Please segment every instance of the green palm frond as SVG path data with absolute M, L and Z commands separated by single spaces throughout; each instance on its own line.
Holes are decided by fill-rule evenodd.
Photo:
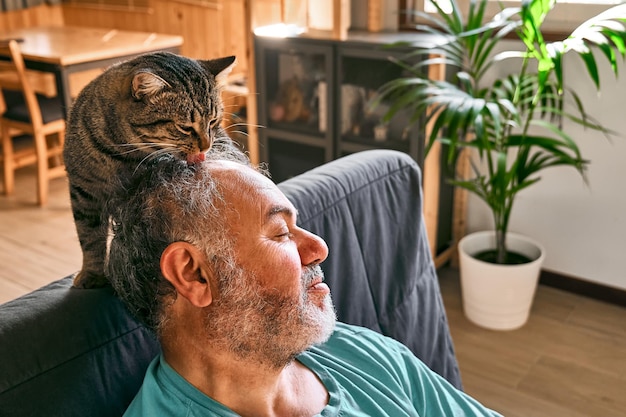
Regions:
M 474 150 L 478 160 L 471 162 L 473 176 L 468 179 L 451 178 L 451 183 L 475 194 L 491 207 L 497 232 L 506 235 L 512 207 L 517 193 L 540 181 L 540 173 L 545 169 L 557 166 L 571 166 L 584 178 L 589 161 L 583 158 L 575 140 L 563 130 L 563 118 L 611 137 L 615 132 L 603 126 L 588 113 L 576 92 L 564 86 L 563 57 L 570 52 L 579 56 L 584 63 L 589 79 L 599 92 L 600 80 L 598 56 L 606 59 L 616 77 L 619 71 L 619 59 L 626 59 L 626 4 L 616 6 L 586 21 L 562 41 L 547 43 L 542 32 L 542 26 L 555 4 L 556 0 L 523 0 L 520 7 L 503 9 L 492 19 L 486 19 L 487 0 L 472 0 L 466 14 L 462 13 L 456 0 L 451 0 L 453 12 L 447 15 L 435 1 L 438 16 L 422 15 L 429 24 L 417 28 L 437 40 L 428 45 L 414 45 L 414 53 L 395 61 L 408 76 L 390 81 L 379 89 L 378 103 L 386 102 L 390 107 L 384 118 L 389 121 L 396 113 L 409 111 L 411 123 L 426 123 L 432 128 L 426 140 L 426 153 L 437 141 L 447 146 L 447 160 L 452 172 L 461 152 L 467 148 Z M 444 63 L 454 75 L 447 81 L 429 80 L 425 67 Z M 515 33 L 526 49 L 495 53 L 498 43 Z M 517 73 L 497 77 L 495 69 L 500 63 L 517 59 L 521 64 Z
M 552 61 L 556 77 L 562 87 L 562 58 L 566 53 L 573 51 L 577 53 L 585 63 L 587 70 L 597 89 L 601 88 L 597 63 L 591 48 L 595 46 L 605 56 L 615 75 L 618 75 L 618 53 L 622 58 L 626 57 L 626 4 L 620 4 L 584 22 L 577 28 L 563 41 L 546 44 L 548 52 L 548 58 Z

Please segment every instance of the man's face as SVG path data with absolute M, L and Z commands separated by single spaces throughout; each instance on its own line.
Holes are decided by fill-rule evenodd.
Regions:
M 326 341 L 334 327 L 335 315 L 327 285 L 320 283 L 324 276 L 318 265 L 327 257 L 328 249 L 323 240 L 307 231 L 296 226 L 296 212 L 293 206 L 276 186 L 268 179 L 248 168 L 227 164 L 214 170 L 213 175 L 219 179 L 228 208 L 225 215 L 230 228 L 229 232 L 234 241 L 234 265 L 222 264 L 216 269 L 220 272 L 219 293 L 211 306 L 207 324 L 212 338 L 220 333 L 229 344 L 229 349 L 245 357 L 257 354 L 259 360 L 266 361 L 278 367 L 284 366 L 296 355 L 313 344 Z

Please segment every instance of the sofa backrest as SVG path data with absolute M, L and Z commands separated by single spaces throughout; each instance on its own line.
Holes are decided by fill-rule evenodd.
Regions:
M 299 224 L 324 238 L 330 249 L 329 257 L 322 265 L 336 305 L 339 320 L 368 327 L 402 341 L 433 369 L 460 388 L 458 368 L 421 215 L 421 181 L 419 168 L 411 158 L 399 152 L 378 150 L 357 153 L 331 162 L 280 184 L 280 188 L 299 210 Z M 0 306 L 0 416 L 120 416 L 138 390 L 149 362 L 159 352 L 158 344 L 151 334 L 133 319 L 110 289 L 71 289 L 71 277 L 66 277 L 25 296 Z

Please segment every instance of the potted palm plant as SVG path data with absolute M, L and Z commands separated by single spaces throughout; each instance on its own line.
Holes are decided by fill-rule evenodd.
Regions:
M 518 193 L 539 181 L 539 172 L 553 166 L 571 166 L 584 177 L 589 161 L 584 159 L 575 141 L 562 127 L 560 121 L 565 118 L 608 135 L 615 133 L 591 118 L 577 94 L 563 84 L 563 56 L 569 52 L 582 57 L 591 82 L 600 90 L 596 55 L 606 58 L 617 77 L 619 58 L 626 55 L 626 4 L 613 7 L 583 23 L 561 42 L 547 42 L 542 31 L 542 23 L 555 5 L 556 0 L 523 0 L 520 7 L 502 9 L 493 19 L 486 16 L 487 0 L 473 0 L 464 14 L 455 0 L 450 0 L 452 12 L 448 13 L 434 0 L 436 15 L 421 14 L 429 25 L 418 25 L 417 30 L 436 35 L 441 41 L 430 47 L 416 47 L 410 55 L 396 61 L 409 75 L 394 80 L 381 87 L 378 100 L 391 106 L 384 117 L 390 118 L 399 111 L 409 111 L 413 122 L 424 122 L 433 127 L 427 139 L 426 152 L 437 142 L 443 143 L 451 173 L 456 173 L 456 165 L 462 152 L 469 152 L 472 173 L 464 177 L 451 174 L 451 183 L 476 195 L 488 205 L 494 220 L 494 230 L 464 237 L 459 244 L 460 270 L 465 314 L 469 319 L 482 326 L 495 329 L 512 329 L 522 326 L 527 320 L 545 251 L 536 242 L 508 231 L 510 215 Z M 452 76 L 449 81 L 430 80 L 424 71 L 424 66 L 444 64 Z M 504 62 L 518 59 L 519 65 L 516 73 L 500 76 L 495 69 Z M 511 38 L 521 40 L 522 49 L 498 51 L 498 43 Z M 475 288 L 468 269 L 480 268 L 479 277 L 488 279 Z M 530 270 L 529 278 L 518 278 L 512 266 Z M 484 267 L 495 267 L 495 276 L 490 278 Z

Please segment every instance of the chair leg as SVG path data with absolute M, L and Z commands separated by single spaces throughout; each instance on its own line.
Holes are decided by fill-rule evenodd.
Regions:
M 9 130 L 7 126 L 2 125 L 1 133 L 3 153 L 4 181 L 4 193 L 7 195 L 11 195 L 14 191 L 14 164 L 13 145 Z
M 58 166 L 63 165 L 62 152 L 64 141 L 62 138 L 60 133 L 54 133 L 47 136 L 47 141 L 49 157 L 49 167 L 54 167 Z
M 62 147 L 64 146 L 65 134 L 66 129 L 64 128 L 60 130 L 59 129 L 58 136 L 59 142 Z
M 34 135 L 35 144 L 37 156 L 37 176 L 38 204 L 42 206 L 46 205 L 48 194 L 48 184 L 49 180 L 48 175 L 48 160 L 47 143 L 45 135 L 40 132 L 36 132 Z

